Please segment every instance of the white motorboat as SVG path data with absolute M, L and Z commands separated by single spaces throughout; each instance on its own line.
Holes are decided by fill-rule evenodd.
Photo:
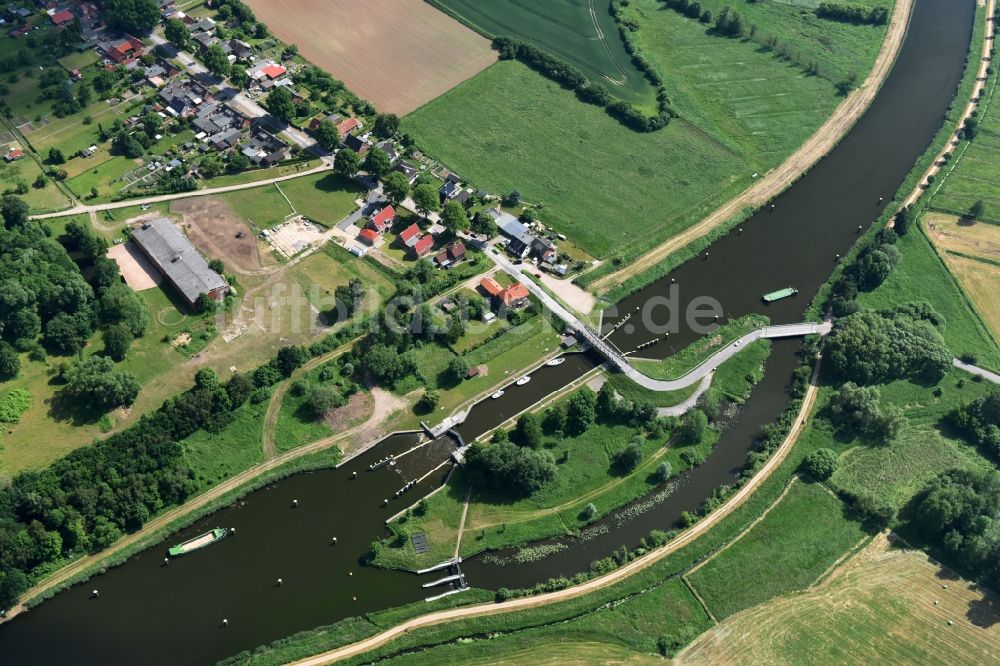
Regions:
M 505 392 L 502 390 L 498 390 L 498 391 L 492 394 L 491 397 L 493 399 L 498 399 L 503 396 Z
M 544 365 L 549 366 L 557 366 L 562 364 L 566 360 L 564 356 L 560 356 L 549 361 Z
M 522 386 L 526 384 L 531 381 L 531 379 L 530 375 L 526 375 L 517 380 L 515 383 L 518 386 Z

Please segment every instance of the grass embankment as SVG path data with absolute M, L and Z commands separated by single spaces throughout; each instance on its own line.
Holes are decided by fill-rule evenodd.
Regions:
M 669 84 L 681 115 L 661 131 L 643 135 L 626 129 L 600 109 L 579 102 L 574 95 L 516 62 L 500 62 L 403 119 L 403 130 L 413 135 L 423 150 L 448 165 L 476 185 L 497 192 L 521 191 L 528 202 L 544 202 L 541 218 L 593 255 L 625 261 L 690 225 L 753 182 L 752 174 L 775 166 L 818 127 L 839 101 L 832 84 L 759 51 L 755 45 L 705 34 L 705 27 L 648 1 L 638 36 L 659 40 L 647 50 L 650 59 L 660 59 L 660 70 L 671 72 Z M 698 106 L 679 93 L 682 87 L 697 95 Z M 767 79 L 766 89 L 755 83 Z
M 865 536 L 858 523 L 845 520 L 843 503 L 822 485 L 794 482 L 788 492 L 758 524 L 685 578 L 704 601 L 714 617 L 719 620 L 776 596 L 809 586 L 841 556 Z

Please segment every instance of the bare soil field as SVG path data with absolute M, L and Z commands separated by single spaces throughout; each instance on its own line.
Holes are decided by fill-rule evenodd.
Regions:
M 246 274 L 260 274 L 263 265 L 257 242 L 257 238 L 222 198 L 211 196 L 209 197 L 195 197 L 174 201 L 171 206 L 171 212 L 182 217 L 184 229 L 192 243 L 203 253 L 210 258 L 217 258 L 223 261 L 227 269 Z
M 746 663 L 791 664 L 839 663 L 844 664 L 901 663 L 944 664 L 980 664 L 993 662 L 1000 651 L 1000 619 L 996 596 L 932 561 L 924 552 L 893 547 L 883 534 L 838 568 L 823 583 L 805 592 L 782 597 L 740 613 L 711 629 L 677 657 L 677 664 L 721 664 Z
M 972 221 L 945 214 L 929 214 L 925 220 L 928 235 L 949 268 L 984 321 L 994 339 L 1000 342 L 1000 299 L 996 297 L 1000 292 L 1000 226 L 978 221 Z
M 141 291 L 158 286 L 162 281 L 163 277 L 153 266 L 146 256 L 131 242 L 114 245 L 108 249 L 107 256 L 116 262 L 127 285 L 135 291 Z
M 304 57 L 344 82 L 350 90 L 375 104 L 378 110 L 403 115 L 419 107 L 484 69 L 497 60 L 488 40 L 421 0 L 293 0 L 278 3 L 271 0 L 248 0 L 248 4 L 275 35 L 287 43 L 296 44 Z

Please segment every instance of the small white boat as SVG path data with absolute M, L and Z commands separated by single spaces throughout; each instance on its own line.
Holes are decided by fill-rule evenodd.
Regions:
M 561 356 L 548 361 L 545 365 L 548 366 L 556 366 L 560 365 L 566 361 L 565 357 Z
M 515 382 L 516 386 L 522 386 L 526 384 L 531 381 L 531 379 L 530 375 L 527 375 L 522 377 Z
M 491 397 L 493 399 L 498 399 L 503 396 L 505 392 L 502 390 L 498 390 L 498 391 L 492 394 Z

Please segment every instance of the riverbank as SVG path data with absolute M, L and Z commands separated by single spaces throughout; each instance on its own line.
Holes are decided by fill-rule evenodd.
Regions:
M 621 269 L 590 282 L 587 287 L 590 291 L 618 300 L 609 295 L 612 291 L 619 292 L 627 282 L 633 290 L 640 288 L 663 273 L 656 266 L 669 261 L 669 256 L 712 234 L 733 226 L 746 218 L 745 209 L 756 210 L 787 189 L 807 172 L 838 144 L 870 106 L 891 71 L 904 40 L 915 0 L 897 0 L 881 49 L 867 77 L 860 87 L 851 92 L 821 127 L 794 153 L 776 168 L 763 176 L 752 186 L 714 211 L 700 222 L 669 239 Z M 652 270 L 653 274 L 643 275 Z

